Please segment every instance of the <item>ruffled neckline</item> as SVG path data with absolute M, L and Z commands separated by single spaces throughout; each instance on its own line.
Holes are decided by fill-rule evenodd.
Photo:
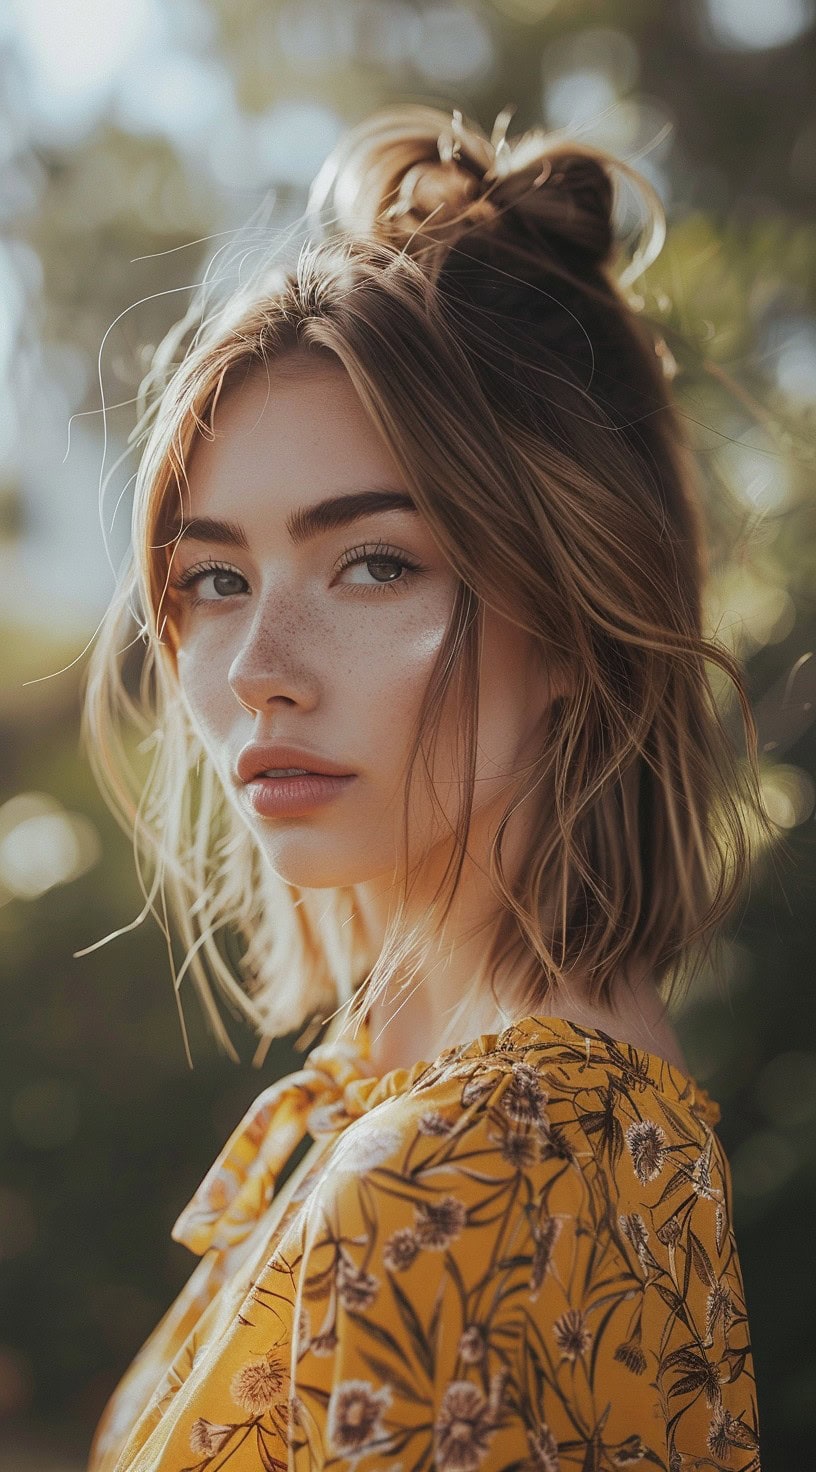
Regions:
M 447 1046 L 434 1060 L 424 1060 L 377 1075 L 372 1069 L 370 1028 L 366 1014 L 358 1018 L 354 1037 L 343 1034 L 341 1021 L 308 1053 L 303 1066 L 264 1089 L 250 1106 L 172 1229 L 172 1237 L 200 1255 L 212 1248 L 229 1255 L 238 1251 L 270 1205 L 282 1170 L 305 1134 L 330 1137 L 382 1102 L 483 1066 L 508 1070 L 522 1061 L 546 1075 L 563 1068 L 618 1070 L 624 1087 L 654 1087 L 668 1104 L 684 1106 L 709 1128 L 720 1120 L 720 1106 L 697 1081 L 661 1057 L 600 1031 L 557 1018 L 530 1014 L 499 1032 L 483 1032 L 467 1044 Z
M 547 1062 L 546 1055 L 557 1043 L 565 1044 L 565 1051 L 553 1057 L 553 1065 L 575 1061 L 613 1066 L 629 1077 L 652 1085 L 667 1099 L 691 1108 L 711 1126 L 721 1119 L 720 1105 L 696 1079 L 662 1057 L 597 1029 L 582 1026 L 561 1018 L 532 1014 L 519 1019 L 500 1032 L 484 1032 L 465 1045 L 450 1045 L 432 1060 L 419 1060 L 409 1067 L 398 1066 L 380 1075 L 369 1074 L 371 1037 L 367 1016 L 363 1017 L 354 1040 L 367 1073 L 346 1083 L 343 1102 L 349 1114 L 366 1111 L 387 1099 L 410 1091 L 421 1077 L 442 1076 L 449 1067 L 490 1058 L 499 1063 L 509 1054 L 520 1054 L 535 1065 Z

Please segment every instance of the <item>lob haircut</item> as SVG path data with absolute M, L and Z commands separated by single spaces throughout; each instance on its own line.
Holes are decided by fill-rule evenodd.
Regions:
M 549 987 L 567 985 L 573 968 L 588 972 L 590 998 L 613 1003 L 622 974 L 644 966 L 668 998 L 687 984 L 748 876 L 753 836 L 775 837 L 761 799 L 753 718 L 738 665 L 725 647 L 702 633 L 706 532 L 693 458 L 653 334 L 631 305 L 614 272 L 613 181 L 622 171 L 640 187 L 653 242 L 663 237 L 659 201 L 644 179 L 607 154 L 535 130 L 513 144 L 433 108 L 408 105 L 378 112 L 346 136 L 317 177 L 309 200 L 313 231 L 288 267 L 268 267 L 201 324 L 178 362 L 173 357 L 201 302 L 161 343 L 141 393 L 143 447 L 134 492 L 132 552 L 88 663 L 83 731 L 96 778 L 122 825 L 135 836 L 146 903 L 166 931 L 168 902 L 186 951 L 175 985 L 190 971 L 217 1039 L 235 1057 L 213 990 L 255 1027 L 263 1042 L 309 1024 L 298 1045 L 333 1011 L 354 999 L 357 1014 L 394 978 L 410 983 L 443 929 L 460 880 L 473 801 L 478 678 L 484 608 L 497 610 L 533 638 L 543 674 L 561 687 L 532 759 L 514 787 L 489 855 L 489 874 L 503 914 L 461 1013 L 486 981 L 507 1017 L 546 1012 Z M 218 398 L 256 373 L 297 373 L 325 365 L 344 369 L 458 580 L 450 621 L 412 738 L 402 831 L 407 853 L 410 783 L 426 781 L 445 697 L 456 701 L 461 739 L 461 800 L 450 861 L 428 913 L 414 925 L 405 921 L 414 875 L 408 871 L 381 952 L 369 955 L 349 888 L 314 892 L 283 881 L 267 865 L 196 735 L 179 688 L 176 663 L 177 624 L 168 574 L 182 528 L 182 494 L 192 446 L 211 433 Z M 502 838 L 511 813 L 522 802 L 536 807 L 529 849 L 513 882 L 503 873 Z M 709 675 L 710 666 L 734 689 L 746 737 L 746 761 L 728 736 Z M 142 648 L 135 676 L 123 656 L 136 618 Z M 513 995 L 495 993 L 495 977 L 510 970 L 518 978 Z M 153 753 L 147 776 L 138 773 L 133 738 Z M 241 945 L 234 962 L 226 951 L 230 937 Z

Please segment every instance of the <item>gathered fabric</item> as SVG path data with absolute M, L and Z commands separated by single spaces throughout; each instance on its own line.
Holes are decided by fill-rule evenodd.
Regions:
M 348 1039 L 316 1046 L 310 1054 L 306 1066 L 271 1085 L 258 1096 L 243 1117 L 172 1229 L 171 1236 L 200 1256 L 211 1248 L 227 1253 L 244 1241 L 272 1198 L 279 1175 L 306 1133 L 316 1137 L 334 1133 L 364 1111 L 367 1091 L 353 1090 L 361 1081 L 373 1086 L 378 1080 L 366 1077 L 369 1040 L 365 1032 L 358 1045 Z
M 622 1467 L 635 1462 L 675 1472 L 701 1465 L 726 1472 L 759 1472 L 759 1431 L 744 1288 L 731 1218 L 730 1173 L 718 1136 L 719 1106 L 700 1084 L 658 1056 L 557 1018 L 526 1017 L 506 1028 L 379 1077 L 372 1073 L 367 1019 L 354 1039 L 332 1037 L 311 1050 L 304 1066 L 258 1094 L 176 1222 L 171 1235 L 201 1260 L 110 1398 L 94 1438 L 88 1472 L 315 1472 L 319 1469 L 404 1472 L 565 1472 L 577 1466 Z M 280 1174 L 307 1132 L 314 1142 L 281 1188 Z

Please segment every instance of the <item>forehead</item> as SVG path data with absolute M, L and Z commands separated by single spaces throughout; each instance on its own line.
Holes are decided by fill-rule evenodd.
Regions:
M 185 515 L 273 499 L 287 504 L 313 499 L 341 485 L 357 486 L 400 477 L 395 460 L 361 402 L 343 365 L 301 359 L 257 366 L 222 390 L 211 417 L 213 438 L 196 435 L 187 457 L 187 486 L 183 488 Z

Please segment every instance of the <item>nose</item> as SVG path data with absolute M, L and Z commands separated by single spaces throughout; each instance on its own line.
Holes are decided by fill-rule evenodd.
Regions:
M 308 709 L 316 702 L 311 682 L 280 670 L 267 669 L 251 671 L 243 666 L 239 667 L 237 660 L 230 669 L 229 684 L 239 705 L 252 715 L 280 702 L 288 706 L 297 705 Z
M 291 649 L 287 654 L 280 638 L 272 638 L 267 633 L 266 637 L 251 636 L 233 660 L 228 673 L 228 682 L 238 704 L 250 714 L 255 714 L 279 703 L 289 706 L 301 706 L 305 709 L 312 709 L 318 698 L 317 682 L 314 675 L 305 671 L 297 662 Z

